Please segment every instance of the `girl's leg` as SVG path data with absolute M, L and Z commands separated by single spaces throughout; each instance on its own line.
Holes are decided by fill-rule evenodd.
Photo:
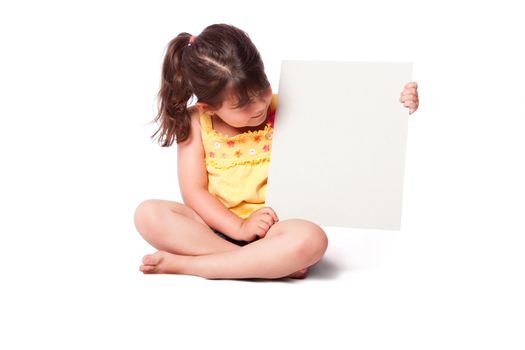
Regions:
M 195 256 L 183 256 L 161 251 L 144 257 L 141 270 L 146 273 L 168 273 L 192 275 L 203 277 L 209 279 L 215 279 L 226 278 L 230 279 L 249 278 L 259 278 L 272 279 L 285 277 L 294 272 L 312 265 L 319 261 L 327 249 L 328 241 L 326 234 L 318 225 L 305 220 L 293 219 L 275 223 L 269 230 L 266 236 L 239 249 L 207 255 Z
M 134 219 L 136 228 L 146 241 L 154 247 L 160 250 L 175 254 L 186 255 L 203 255 L 240 249 L 241 247 L 218 236 L 193 209 L 181 203 L 165 200 L 153 199 L 142 202 L 137 208 L 135 212 Z
M 149 244 L 161 251 L 181 255 L 204 255 L 225 252 L 240 249 L 241 247 L 222 238 L 215 234 L 211 228 L 205 224 L 204 220 L 192 209 L 184 204 L 173 201 L 156 199 L 143 201 L 137 208 L 134 217 L 135 225 L 138 231 Z M 309 270 L 305 267 L 295 272 L 288 277 L 299 278 L 304 278 Z M 271 235 L 270 231 L 267 235 Z

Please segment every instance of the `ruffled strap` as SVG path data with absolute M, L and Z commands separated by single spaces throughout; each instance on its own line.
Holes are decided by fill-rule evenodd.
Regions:
M 209 133 L 212 129 L 212 125 L 211 116 L 205 113 L 201 113 L 200 116 L 200 120 L 201 130 L 206 131 L 204 132 Z

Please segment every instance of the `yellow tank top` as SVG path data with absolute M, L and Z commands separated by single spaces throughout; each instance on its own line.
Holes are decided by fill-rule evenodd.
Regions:
M 262 130 L 250 131 L 230 137 L 222 134 L 213 129 L 211 117 L 205 113 L 200 114 L 201 133 L 205 154 L 205 160 L 208 177 L 208 191 L 217 198 L 229 209 L 241 218 L 246 218 L 255 210 L 264 207 L 269 165 L 271 144 L 273 132 L 273 121 L 276 109 L 277 95 L 273 94 L 265 128 Z

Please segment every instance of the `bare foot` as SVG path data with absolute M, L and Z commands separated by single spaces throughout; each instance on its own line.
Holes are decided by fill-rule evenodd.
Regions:
M 146 274 L 163 274 L 167 273 L 172 274 L 176 274 L 180 272 L 178 268 L 180 264 L 180 257 L 174 254 L 169 253 L 164 251 L 157 251 L 156 253 L 152 254 L 145 255 L 142 260 L 143 263 L 140 267 L 140 271 Z
M 299 270 L 285 277 L 288 277 L 298 279 L 303 279 L 307 276 L 308 270 L 308 268 L 304 268 L 304 269 Z

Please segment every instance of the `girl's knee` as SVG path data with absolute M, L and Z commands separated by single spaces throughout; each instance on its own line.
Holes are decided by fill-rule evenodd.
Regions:
M 327 249 L 328 245 L 328 238 L 324 230 L 318 225 L 309 221 L 307 225 L 305 223 L 303 249 L 306 253 L 310 254 L 315 257 L 321 258 L 324 254 Z
M 292 225 L 290 228 L 296 245 L 296 251 L 302 258 L 306 258 L 317 261 L 323 256 L 328 246 L 328 238 L 324 230 L 318 225 L 310 221 L 299 219 L 292 219 L 294 220 L 289 220 Z
M 159 200 L 153 199 L 149 199 L 140 203 L 135 210 L 134 217 L 134 221 L 136 228 L 140 231 L 151 222 L 151 220 L 155 218 L 158 214 L 160 205 Z

